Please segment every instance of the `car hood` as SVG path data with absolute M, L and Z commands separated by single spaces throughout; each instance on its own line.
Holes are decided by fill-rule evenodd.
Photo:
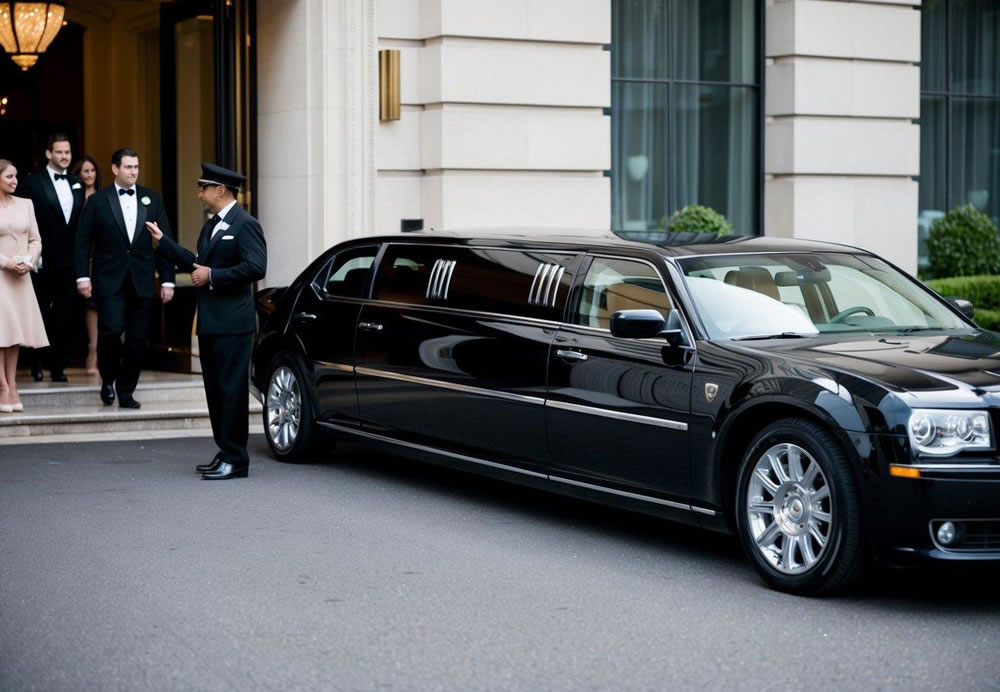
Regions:
M 936 401 L 943 404 L 981 401 L 985 394 L 991 399 L 1000 397 L 1000 335 L 991 332 L 971 331 L 881 334 L 857 336 L 825 335 L 800 339 L 774 340 L 739 344 L 774 354 L 780 353 L 792 360 L 805 361 L 876 382 L 899 394 L 908 394 L 929 403 Z

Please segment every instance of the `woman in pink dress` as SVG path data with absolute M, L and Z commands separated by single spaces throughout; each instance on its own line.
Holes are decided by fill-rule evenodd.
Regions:
M 41 252 L 41 243 L 32 203 L 29 199 L 16 198 L 13 194 L 17 186 L 17 170 L 10 161 L 0 158 L 0 414 L 23 411 L 15 380 L 19 346 L 46 347 L 48 342 L 41 315 L 28 274 L 37 262 Z

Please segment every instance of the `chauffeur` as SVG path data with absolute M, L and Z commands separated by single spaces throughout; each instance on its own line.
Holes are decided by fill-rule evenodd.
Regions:
M 198 181 L 200 199 L 213 214 L 202 228 L 197 244 L 197 255 L 179 246 L 154 223 L 147 223 L 147 228 L 158 244 L 157 251 L 183 271 L 191 271 L 193 284 L 198 287 L 198 336 L 202 371 L 214 438 L 219 450 L 212 462 L 196 467 L 206 481 L 247 477 L 249 462 L 247 449 L 248 429 L 248 373 L 255 319 L 252 284 L 265 276 L 267 259 L 265 239 L 259 222 L 237 203 L 236 196 L 245 177 L 238 172 L 203 162 L 202 176 Z

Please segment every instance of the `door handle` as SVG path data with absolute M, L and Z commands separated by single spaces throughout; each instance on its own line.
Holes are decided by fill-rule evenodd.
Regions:
M 301 321 L 316 320 L 317 316 L 312 313 L 300 312 L 295 314 L 295 320 Z
M 367 322 L 360 322 L 358 325 L 359 328 L 368 331 L 382 331 L 383 325 L 375 323 Z
M 587 355 L 577 351 L 560 349 L 556 351 L 556 355 L 564 360 L 571 361 L 584 361 L 588 359 Z

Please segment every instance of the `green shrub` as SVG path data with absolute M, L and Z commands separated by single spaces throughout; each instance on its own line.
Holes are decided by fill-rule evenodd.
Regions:
M 990 217 L 976 210 L 970 203 L 951 210 L 932 224 L 927 243 L 929 264 L 931 274 L 938 277 L 953 277 L 1000 273 L 1000 236 Z
M 732 226 L 723 215 L 711 208 L 699 205 L 687 205 L 673 214 L 668 220 L 661 220 L 661 225 L 665 225 L 668 232 L 709 233 L 716 235 L 730 235 L 733 230 Z
M 978 315 L 980 309 L 989 310 L 1000 310 L 1000 276 L 964 276 L 931 280 L 926 282 L 927 286 L 943 297 L 963 298 L 972 302 Z
M 974 319 L 977 325 L 984 329 L 1000 332 L 1000 310 L 996 310 L 975 308 Z

